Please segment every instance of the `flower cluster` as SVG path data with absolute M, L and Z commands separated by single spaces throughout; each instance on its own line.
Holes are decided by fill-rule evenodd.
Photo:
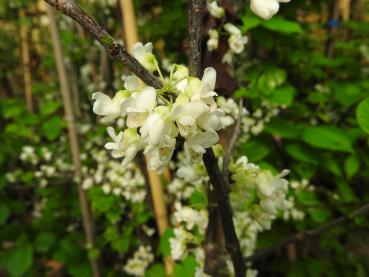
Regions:
M 191 254 L 195 256 L 197 265 L 195 276 L 208 276 L 203 272 L 203 268 L 205 260 L 205 255 L 202 243 L 205 237 L 205 232 L 208 222 L 208 215 L 206 203 L 200 203 L 201 201 L 191 205 L 191 197 L 200 195 L 205 196 L 206 185 L 208 181 L 204 166 L 202 162 L 190 164 L 185 158 L 184 152 L 180 152 L 177 157 L 179 161 L 174 165 L 177 170 L 175 177 L 168 186 L 168 193 L 173 199 L 175 211 L 172 218 L 174 229 L 174 234 L 169 240 L 171 255 L 176 261 L 181 261 Z
M 102 121 L 107 123 L 121 117 L 127 118 L 124 130 L 117 132 L 111 127 L 107 129 L 112 141 L 104 146 L 111 151 L 114 158 L 123 158 L 122 164 L 126 166 L 134 158 L 138 151 L 143 150 L 148 162 L 148 169 L 161 171 L 170 161 L 175 147 L 178 134 L 185 139 L 184 146 L 187 161 L 197 162 L 201 160 L 206 148 L 210 147 L 217 143 L 219 139 L 217 131 L 225 127 L 224 121 L 225 113 L 217 105 L 213 97 L 217 95 L 214 90 L 216 79 L 216 71 L 212 68 L 206 68 L 201 80 L 195 77 L 189 76 L 188 70 L 185 66 L 173 65 L 169 78 L 163 77 L 155 57 L 152 53 L 152 47 L 151 42 L 145 45 L 138 43 L 134 46 L 133 55 L 149 70 L 158 72 L 163 83 L 163 89 L 156 89 L 150 86 L 140 87 L 138 78 L 134 76 L 125 77 L 125 89 L 118 91 L 112 98 L 98 91 L 91 96 L 94 101 L 93 111 L 97 114 L 103 116 Z
M 267 20 L 271 18 L 276 14 L 279 10 L 280 3 L 287 3 L 291 1 L 292 0 L 251 0 L 250 5 L 250 7 L 253 13 L 254 13 L 260 17 Z
M 236 232 L 239 238 L 242 251 L 245 256 L 249 256 L 253 254 L 256 248 L 258 233 L 270 229 L 273 220 L 282 213 L 288 210 L 289 206 L 287 198 L 288 190 L 288 182 L 283 177 L 289 172 L 286 170 L 275 176 L 268 170 L 262 169 L 256 165 L 248 162 L 247 158 L 243 156 L 230 166 L 233 182 L 232 189 L 230 193 L 231 204 L 234 212 L 233 214 Z M 250 273 L 256 274 L 254 271 Z
M 30 178 L 35 178 L 38 185 L 42 188 L 46 187 L 52 178 L 57 178 L 61 176 L 72 176 L 73 168 L 72 164 L 68 162 L 65 158 L 61 156 L 53 157 L 54 156 L 50 150 L 46 147 L 42 147 L 37 150 L 33 147 L 27 145 L 22 147 L 22 151 L 20 154 L 20 160 L 24 163 L 24 168 L 20 169 L 20 168 L 6 174 L 6 178 L 8 182 L 13 183 L 24 179 L 23 175 L 25 175 L 25 169 L 27 166 L 32 168 Z M 52 158 L 54 158 L 53 162 L 51 163 Z
M 97 167 L 88 168 L 84 166 L 83 168 L 82 183 L 82 187 L 87 190 L 94 186 L 100 186 L 104 194 L 111 194 L 122 197 L 126 200 L 136 203 L 142 202 L 146 196 L 146 190 L 145 181 L 138 167 L 136 167 L 133 163 L 129 163 L 126 167 L 122 167 L 120 163 L 115 160 L 111 160 L 108 156 L 106 152 L 92 147 L 88 149 L 92 159 L 96 161 Z
M 223 28 L 228 37 L 228 43 L 229 49 L 223 57 L 222 62 L 224 63 L 231 64 L 233 60 L 233 56 L 236 54 L 239 54 L 244 51 L 245 44 L 247 44 L 248 40 L 247 36 L 243 36 L 241 30 L 233 24 L 229 23 L 223 24 L 223 21 L 218 29 L 222 30 Z M 208 51 L 213 51 L 218 49 L 219 41 L 219 31 L 216 29 L 210 29 L 208 32 L 209 38 L 207 42 Z M 222 18 L 225 16 L 224 9 L 218 5 L 217 1 L 207 1 L 207 9 L 210 14 L 216 18 Z
M 285 170 L 275 176 L 268 170 L 260 168 L 256 165 L 248 162 L 247 157 L 243 156 L 237 160 L 237 161 L 232 167 L 232 178 L 235 182 L 236 186 L 242 186 L 245 193 L 245 200 L 250 207 L 251 214 L 258 224 L 260 230 L 270 230 L 272 220 L 276 217 L 277 213 L 286 209 L 288 205 L 286 198 L 288 190 L 288 181 L 282 178 L 287 175 L 289 171 Z M 233 198 L 235 205 L 240 202 Z
M 140 246 L 131 259 L 129 259 L 124 267 L 124 271 L 129 274 L 135 276 L 144 276 L 147 268 L 153 261 L 154 259 L 154 255 L 152 254 L 152 250 L 150 246 Z
M 283 216 L 284 220 L 303 220 L 305 217 L 305 212 L 301 210 L 296 207 L 295 199 L 292 195 L 287 199 L 288 203 L 288 208 L 283 212 Z M 311 184 L 310 183 L 307 179 L 303 179 L 300 181 L 291 181 L 290 186 L 293 190 L 295 194 L 301 191 L 309 191 L 311 192 L 315 190 L 315 186 Z
M 267 101 L 263 101 L 258 109 L 257 109 L 248 115 L 242 118 L 242 123 L 243 135 L 240 141 L 244 142 L 248 140 L 251 136 L 255 136 L 263 132 L 266 123 L 270 122 L 271 119 L 275 117 L 279 114 L 282 107 L 278 105 L 271 103 Z

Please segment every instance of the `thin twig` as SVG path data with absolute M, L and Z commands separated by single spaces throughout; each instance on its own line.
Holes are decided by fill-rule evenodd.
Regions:
M 245 259 L 246 262 L 251 262 L 262 258 L 278 251 L 282 249 L 291 243 L 304 240 L 310 238 L 317 236 L 339 225 L 348 221 L 354 217 L 365 214 L 365 213 L 369 212 L 369 203 L 368 203 L 355 210 L 348 215 L 344 215 L 334 220 L 316 228 L 306 231 L 295 234 L 288 238 L 278 243 L 267 249 L 261 250 L 250 256 Z
M 188 36 L 188 62 L 189 72 L 191 76 L 200 77 L 201 71 L 201 36 L 202 14 L 202 9 L 204 6 L 204 0 L 189 0 L 189 5 Z
M 77 22 L 84 28 L 107 49 L 112 58 L 116 59 L 126 66 L 129 70 L 135 74 L 147 84 L 156 88 L 161 88 L 162 84 L 160 80 L 152 74 L 144 67 L 132 56 L 127 52 L 127 50 L 110 36 L 105 29 L 100 26 L 91 16 L 86 13 L 78 6 L 74 0 L 45 0 L 48 4 Z
M 231 158 L 237 141 L 242 132 L 241 127 L 242 118 L 243 112 L 243 99 L 241 98 L 239 102 L 239 108 L 238 117 L 236 123 L 234 127 L 233 134 L 231 138 L 226 152 L 224 156 L 223 163 L 223 171 L 222 169 L 223 176 L 227 184 L 229 185 L 229 171 L 228 169 Z
M 217 164 L 217 160 L 211 148 L 207 148 L 203 158 L 204 164 L 216 194 L 216 198 L 225 236 L 226 248 L 231 257 L 236 277 L 244 277 L 246 273 L 246 267 L 244 263 L 239 241 L 237 237 L 234 225 L 227 187 L 224 179 Z M 201 64 L 201 11 L 204 4 L 204 0 L 189 0 L 189 18 L 188 27 L 189 41 L 188 62 L 190 75 L 200 78 Z

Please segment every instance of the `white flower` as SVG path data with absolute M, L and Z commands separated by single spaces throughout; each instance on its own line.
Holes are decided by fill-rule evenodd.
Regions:
M 279 8 L 279 2 L 283 2 L 284 1 L 270 0 L 251 0 L 250 7 L 253 13 L 254 13 L 260 17 L 267 20 L 269 19 L 278 12 Z
M 183 240 L 176 239 L 174 238 L 170 238 L 169 240 L 171 251 L 171 255 L 174 260 L 180 260 L 184 258 L 186 251 L 186 246 Z
M 262 171 L 258 174 L 257 179 L 258 184 L 257 187 L 257 192 L 258 196 L 261 200 L 260 205 L 266 212 L 272 215 L 277 213 L 278 210 L 284 210 L 288 207 L 288 203 L 286 199 L 286 194 L 288 190 L 288 184 L 287 180 L 281 178 L 288 174 L 288 171 L 282 171 L 282 173 L 276 176 L 273 176 L 270 171 Z
M 136 276 L 144 276 L 145 274 L 146 268 L 151 264 L 154 259 L 154 255 L 152 254 L 152 250 L 150 246 L 140 246 L 139 248 L 134 254 L 132 258 L 128 260 L 127 264 L 124 267 L 125 272 L 126 272 L 131 275 Z
M 201 177 L 201 175 L 198 175 L 195 169 L 195 167 L 191 164 L 192 165 L 183 166 L 178 168 L 177 173 L 178 177 L 182 178 L 185 182 L 190 183 L 192 183 L 198 181 Z
M 218 5 L 217 1 L 208 1 L 207 4 L 207 9 L 212 16 L 216 18 L 222 18 L 224 15 L 224 9 Z
M 274 216 L 267 213 L 259 206 L 255 205 L 252 210 L 252 216 L 254 220 L 258 223 L 260 229 L 263 230 L 270 230 L 272 221 L 274 218 Z
M 233 61 L 233 52 L 230 50 L 228 50 L 225 54 L 222 59 L 222 63 L 229 64 L 227 65 L 232 65 Z
M 175 205 L 176 210 L 174 214 L 174 222 L 177 223 L 185 223 L 185 225 L 188 230 L 192 230 L 195 226 L 199 227 L 202 233 L 205 229 L 207 225 L 207 215 L 206 211 L 202 210 L 198 211 L 189 207 L 184 207 L 179 203 L 181 202 L 176 202 Z
M 156 146 L 150 145 L 146 148 L 144 153 L 148 160 L 148 166 L 149 170 L 155 170 L 160 171 L 161 173 L 164 168 L 169 162 L 173 154 L 175 147 L 176 139 L 166 135 L 163 139 L 161 143 Z
M 139 80 L 137 76 L 133 75 L 129 75 L 127 76 L 123 76 L 122 78 L 124 82 L 124 87 L 127 89 L 125 90 L 132 91 L 137 90 L 139 86 Z
M 138 151 L 143 148 L 143 144 L 141 138 L 137 132 L 137 129 L 129 128 L 120 133 L 116 136 L 114 129 L 110 127 L 107 128 L 109 134 L 113 140 L 113 142 L 106 143 L 105 146 L 106 149 L 112 150 L 112 157 L 117 158 L 124 157 L 122 164 L 124 166 L 128 165 L 129 162 L 134 158 Z
M 155 107 L 157 102 L 156 101 L 156 90 L 152 87 L 145 87 L 141 92 L 135 93 L 128 99 L 122 104 L 122 112 L 127 113 L 128 117 L 127 118 L 127 126 L 130 128 L 135 128 L 143 126 L 144 122 Z
M 169 241 L 170 246 L 171 250 L 171 256 L 172 256 L 174 260 L 181 260 L 186 256 L 187 252 L 186 244 L 194 241 L 195 239 L 193 235 L 182 227 L 177 227 L 179 228 L 174 228 L 174 237 L 170 238 Z
M 196 120 L 206 111 L 209 110 L 207 106 L 203 101 L 199 100 L 195 100 L 187 103 L 186 104 L 176 103 L 171 113 L 171 118 L 176 121 L 181 136 L 186 137 L 191 133 L 196 132 L 197 128 Z
M 146 43 L 144 46 L 140 41 L 133 46 L 133 48 L 132 52 L 134 57 L 145 67 L 150 71 L 153 72 L 158 68 L 156 66 L 157 62 L 155 57 L 152 53 L 153 47 L 152 43 Z
M 219 35 L 218 31 L 214 29 L 210 29 L 208 33 L 209 35 L 209 40 L 207 42 L 207 47 L 208 51 L 212 51 L 217 49 L 218 48 L 219 40 Z
M 174 137 L 178 134 L 178 130 L 170 119 L 170 112 L 168 106 L 159 106 L 155 108 L 154 112 L 150 114 L 150 115 L 147 119 L 144 124 L 140 129 L 142 139 L 148 138 L 148 143 L 154 146 L 162 142 L 162 141 L 167 134 Z
M 229 43 L 230 48 L 234 53 L 239 54 L 244 50 L 244 45 L 248 42 L 248 38 L 246 36 L 242 36 L 241 30 L 234 25 L 230 23 L 226 23 L 224 27 L 227 32 L 231 35 L 228 40 L 228 45 Z
M 203 154 L 207 151 L 204 149 L 211 147 L 217 143 L 219 139 L 218 133 L 214 132 L 208 132 L 198 133 L 188 138 L 184 144 L 184 148 L 186 157 L 188 161 L 198 162 L 201 161 Z
M 202 115 L 198 118 L 197 122 L 200 127 L 206 131 L 217 131 L 223 128 L 224 128 L 221 118 L 223 118 L 225 114 L 224 113 L 221 109 L 217 109 L 211 112 L 207 112 Z
M 100 92 L 96 92 L 92 94 L 92 100 L 95 100 L 93 107 L 94 114 L 95 113 L 104 117 L 100 120 L 105 123 L 110 122 L 118 117 L 122 114 L 121 110 L 121 106 L 124 101 L 128 98 L 129 94 L 127 91 L 122 91 L 122 90 L 117 92 L 115 96 L 114 96 L 112 100 L 108 95 L 105 94 Z
M 111 186 L 108 184 L 104 184 L 102 187 L 102 189 L 104 193 L 105 194 L 109 194 L 111 191 Z

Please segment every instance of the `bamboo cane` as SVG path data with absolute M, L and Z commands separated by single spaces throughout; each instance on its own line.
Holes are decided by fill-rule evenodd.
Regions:
M 50 29 L 52 37 L 57 68 L 60 84 L 60 88 L 62 96 L 67 123 L 70 146 L 76 176 L 78 180 L 81 178 L 81 169 L 80 152 L 78 142 L 78 138 L 75 125 L 72 101 L 71 98 L 71 93 L 68 84 L 66 69 L 64 64 L 59 32 L 54 13 L 52 8 L 48 4 L 46 9 L 50 22 Z M 78 189 L 79 199 L 82 216 L 84 230 L 86 237 L 86 244 L 88 249 L 93 247 L 95 242 L 94 233 L 94 224 L 87 196 L 81 185 L 80 181 L 78 182 Z M 100 277 L 100 270 L 98 262 L 96 258 L 89 257 L 94 277 Z
M 32 91 L 31 82 L 30 57 L 28 39 L 27 35 L 28 33 L 28 29 L 27 25 L 22 22 L 20 23 L 20 31 L 21 45 L 22 53 L 23 73 L 25 97 L 27 109 L 29 112 L 33 112 Z M 21 22 L 27 18 L 26 17 L 24 9 L 20 9 L 19 12 L 19 18 Z
M 152 196 L 155 218 L 158 228 L 160 236 L 162 235 L 169 226 L 168 217 L 164 199 L 164 195 L 161 180 L 159 174 L 155 171 L 148 170 L 149 185 Z M 133 0 L 119 0 L 120 5 L 121 9 L 122 18 L 122 22 L 124 30 L 126 47 L 130 53 L 132 52 L 134 44 L 138 41 L 138 35 L 136 23 L 134 7 L 132 1 Z M 164 261 L 167 275 L 171 276 L 173 271 L 173 261 L 170 257 L 166 257 Z M 169 176 L 168 173 L 165 175 Z

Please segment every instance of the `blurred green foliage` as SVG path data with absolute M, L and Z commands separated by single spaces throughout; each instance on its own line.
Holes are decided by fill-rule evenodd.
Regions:
M 247 49 L 237 61 L 237 79 L 241 85 L 234 94 L 235 98 L 244 97 L 251 113 L 255 111 L 266 101 L 282 108 L 278 116 L 265 123 L 264 132 L 253 136 L 238 149 L 253 162 L 277 170 L 289 167 L 293 180 L 308 179 L 317 189 L 313 191 L 304 191 L 296 194 L 299 207 L 307 213 L 305 220 L 293 223 L 279 222 L 271 231 L 263 233 L 259 240 L 259 248 L 264 248 L 298 231 L 303 231 L 348 213 L 369 200 L 369 58 L 369 23 L 358 17 L 342 23 L 336 35 L 331 37 L 326 32 L 325 21 L 320 18 L 323 1 L 295 1 L 271 21 L 264 21 L 252 15 L 244 2 L 236 1 L 240 9 L 239 20 L 242 29 L 250 38 Z M 21 23 L 18 19 L 18 8 L 28 7 L 28 1 L 5 1 L 0 3 L 0 19 L 6 23 L 0 29 L 1 114 L 0 133 L 0 269 L 12 276 L 44 276 L 53 268 L 63 265 L 60 276 L 91 276 L 84 243 L 76 186 L 72 176 L 60 176 L 50 185 L 40 188 L 31 165 L 25 166 L 19 158 L 23 145 L 34 145 L 37 153 L 44 147 L 70 161 L 68 145 L 59 138 L 66 135 L 66 125 L 59 96 L 54 62 L 47 29 L 40 24 L 40 20 L 30 12 L 30 20 Z M 369 276 L 369 262 L 368 218 L 360 217 L 312 240 L 295 244 L 296 254 L 281 252 L 259 261 L 255 265 L 262 276 Z M 89 190 L 89 198 L 98 223 L 97 249 L 89 249 L 89 255 L 99 255 L 103 258 L 104 276 L 121 276 L 121 266 L 142 238 L 134 232 L 136 226 L 146 223 L 153 225 L 152 215 L 145 203 L 128 208 L 115 196 L 103 194 L 100 187 Z M 153 41 L 159 57 L 185 63 L 184 42 L 186 34 L 187 0 L 140 1 L 135 1 L 140 34 L 143 41 Z M 35 114 L 27 112 L 23 102 L 18 37 L 11 32 L 16 32 L 18 24 L 28 24 L 30 28 L 41 30 L 40 42 L 46 49 L 43 56 L 32 56 L 34 98 L 37 105 Z M 103 68 L 100 59 L 100 50 L 91 40 L 79 38 L 70 21 L 60 17 L 63 26 L 61 36 L 64 52 L 70 66 L 80 69 L 86 63 L 98 64 L 101 75 L 110 70 L 113 76 L 121 76 L 122 66 Z M 81 3 L 114 35 L 122 37 L 118 7 L 103 7 L 98 3 Z M 85 87 L 78 72 L 82 111 L 81 122 L 93 122 L 94 118 L 88 105 L 91 92 Z M 191 256 L 174 268 L 174 276 L 194 276 L 195 258 Z M 6 181 L 5 173 L 19 168 L 23 171 L 21 181 L 11 184 Z M 164 268 L 158 259 L 148 270 L 145 276 L 164 276 Z M 160 243 L 159 254 L 167 257 L 171 228 Z M 32 214 L 35 203 L 47 198 L 41 217 L 35 218 Z M 95 125 L 91 131 L 84 135 L 83 141 L 93 140 L 95 136 L 101 136 L 104 131 Z M 325 50 L 328 42 L 334 40 L 334 55 L 328 56 Z M 194 202 L 204 203 L 201 194 Z M 128 212 L 134 215 L 130 220 L 125 216 Z M 36 54 L 34 45 L 30 50 Z M 42 73 L 47 75 L 47 84 Z

